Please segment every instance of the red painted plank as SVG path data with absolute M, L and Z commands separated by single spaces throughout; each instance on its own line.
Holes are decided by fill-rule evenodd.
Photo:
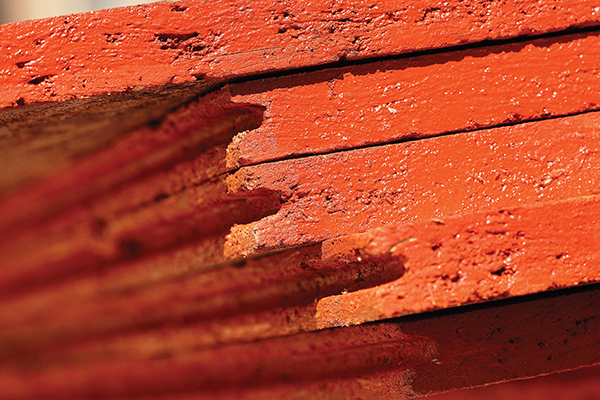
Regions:
M 406 273 L 395 281 L 376 287 L 325 298 L 319 301 L 316 318 L 320 327 L 348 325 L 482 302 L 592 283 L 600 281 L 600 246 L 597 239 L 600 226 L 600 198 L 596 196 L 585 199 L 551 203 L 472 214 L 448 218 L 443 221 L 429 221 L 394 227 L 384 227 L 366 233 L 326 242 L 323 247 L 324 257 L 344 258 L 351 262 L 373 256 L 389 255 L 403 261 Z
M 136 332 L 181 321 L 207 322 L 243 314 L 252 314 L 275 308 L 292 308 L 299 305 L 312 304 L 316 299 L 348 290 L 356 290 L 378 285 L 395 279 L 402 275 L 403 265 L 393 260 L 376 260 L 352 265 L 336 260 L 321 261 L 320 245 L 246 261 L 217 265 L 198 265 L 190 271 L 151 283 L 119 286 L 107 279 L 85 280 L 73 280 L 57 287 L 0 303 L 0 344 L 10 342 L 10 346 L 0 346 L 0 360 L 19 356 L 24 360 L 45 356 L 43 350 L 51 346 L 66 345 L 90 338 L 100 338 L 116 334 Z M 287 322 L 282 330 L 299 331 L 307 321 Z M 246 340 L 252 340 L 252 333 Z M 127 352 L 120 357 L 128 357 Z M 315 329 L 314 323 L 309 327 Z
M 599 137 L 600 113 L 590 114 L 420 140 L 416 141 L 245 167 L 229 178 L 230 192 L 251 194 L 255 190 L 270 190 L 279 192 L 283 205 L 276 214 L 247 225 L 233 226 L 226 251 L 229 256 L 245 255 L 271 248 L 278 248 L 320 241 L 378 227 L 531 203 L 577 197 L 599 193 L 598 184 L 600 157 Z
M 484 385 L 489 383 L 535 376 L 597 364 L 600 353 L 599 343 L 600 321 L 597 304 L 600 297 L 600 292 L 597 286 L 509 300 L 484 307 L 464 308 L 400 319 L 400 328 L 404 333 L 421 335 L 434 339 L 439 345 L 438 361 L 427 365 L 417 366 L 414 370 L 413 390 L 422 395 L 447 390 Z
M 52 353 L 59 360 L 104 358 L 107 351 L 112 357 L 127 358 L 164 351 L 152 331 L 144 332 L 146 326 L 161 326 L 182 320 L 199 321 L 191 329 L 181 328 L 169 333 L 161 330 L 159 342 L 167 342 L 169 351 L 185 351 L 236 341 L 271 337 L 275 335 L 361 323 L 586 284 L 600 282 L 600 250 L 596 238 L 600 222 L 600 201 L 598 196 L 467 215 L 394 227 L 380 228 L 366 233 L 332 240 L 318 245 L 220 266 L 198 267 L 194 271 L 143 284 L 125 284 L 115 278 L 79 280 L 0 305 L 1 342 L 12 343 L 12 347 L 0 350 L 0 358 L 24 352 L 23 360 L 47 359 Z M 111 339 L 63 350 L 52 348 L 88 338 L 100 338 L 125 332 L 126 338 Z M 293 307 L 310 304 L 319 298 L 317 306 L 303 310 Z M 235 319 L 245 313 L 250 317 Z
M 522 380 L 472 389 L 468 389 L 433 395 L 429 400 L 477 400 L 485 398 L 491 400 L 512 400 L 518 398 L 525 398 L 531 400 L 542 400 L 546 399 L 563 400 L 594 399 L 600 394 L 600 366 L 596 366 L 539 377 L 527 380 Z
M 308 155 L 414 138 L 433 136 L 447 133 L 576 113 L 600 108 L 600 75 L 597 67 L 600 63 L 600 36 L 596 33 L 553 38 L 381 62 L 247 82 L 231 86 L 234 101 L 265 105 L 265 119 L 261 127 L 236 137 L 229 148 L 228 163 L 231 167 L 287 158 L 296 155 Z
M 0 385 L 6 398 L 77 398 L 179 396 L 246 398 L 383 397 L 388 390 L 400 397 L 524 377 L 598 362 L 598 290 L 585 290 L 349 328 L 281 336 L 320 328 L 361 322 L 599 281 L 596 236 L 600 214 L 597 197 L 498 211 L 502 207 L 597 194 L 599 114 L 592 114 L 244 168 L 228 180 L 228 196 L 221 175 L 223 145 L 233 132 L 247 131 L 239 138 L 252 141 L 263 113 L 245 102 L 261 103 L 267 107 L 267 128 L 288 132 L 299 127 L 312 131 L 315 112 L 294 127 L 281 121 L 312 106 L 341 114 L 322 132 L 360 132 L 345 144 L 323 141 L 320 148 L 293 144 L 279 149 L 273 135 L 264 140 L 279 156 L 248 152 L 256 161 L 236 155 L 245 163 L 401 139 L 406 127 L 416 123 L 416 137 L 596 109 L 598 35 L 591 33 L 496 47 L 356 66 L 286 78 L 231 85 L 242 104 L 231 104 L 227 95 L 213 104 L 193 104 L 84 161 L 66 173 L 4 203 L 1 255 L 0 286 Z M 342 59 L 358 59 L 597 24 L 600 8 L 590 2 L 547 1 L 534 3 L 415 2 L 398 11 L 396 2 L 293 5 L 236 1 L 207 5 L 198 1 L 159 4 L 50 19 L 0 27 L 6 97 L 0 97 L 12 125 L 0 133 L 16 141 L 19 121 L 42 109 L 51 129 L 61 132 L 64 126 L 53 123 L 64 116 L 80 137 L 103 131 L 95 125 L 107 109 L 102 107 L 81 125 L 69 114 L 95 96 L 116 108 L 128 96 L 152 97 L 179 87 L 185 98 L 172 100 L 175 105 L 230 78 L 323 64 Z M 408 75 L 419 88 L 410 93 L 422 107 L 402 109 L 399 105 L 408 88 L 391 96 L 373 91 L 389 127 L 365 135 L 353 124 L 361 118 L 343 116 L 373 105 L 368 95 L 351 103 L 349 96 L 365 90 L 367 81 L 401 83 Z M 259 222 L 235 227 L 228 243 L 228 256 L 309 243 L 385 225 L 437 218 L 326 243 L 326 261 L 319 245 L 219 265 L 224 234 L 234 222 L 245 223 L 278 207 L 274 194 L 281 194 L 281 211 Z M 526 79 L 486 93 L 503 107 L 481 95 L 446 97 L 444 80 L 476 88 L 485 64 L 499 77 Z M 347 100 L 310 101 L 318 85 Z M 169 108 L 163 104 L 111 136 L 144 123 Z M 43 141 L 24 141 L 25 149 L 56 140 L 42 132 Z M 198 164 L 189 160 L 206 149 L 210 154 Z M 107 101 L 113 92 L 128 94 Z M 99 141 L 85 151 L 107 144 Z M 375 126 L 376 117 L 362 126 Z
M 193 391 L 211 392 L 211 397 L 224 390 L 233 389 L 240 395 L 249 389 L 287 384 L 292 393 L 311 383 L 325 383 L 329 380 L 355 378 L 365 374 L 396 369 L 404 370 L 423 363 L 429 363 L 436 353 L 436 344 L 427 338 L 405 336 L 395 325 L 382 325 L 323 331 L 279 338 L 247 345 L 236 345 L 203 352 L 195 352 L 156 359 L 152 362 L 128 360 L 103 362 L 69 368 L 60 367 L 24 373 L 6 368 L 1 371 L 0 378 L 4 399 L 21 399 L 36 398 L 53 399 L 76 398 L 143 398 L 147 396 L 172 396 Z
M 148 395 L 166 399 L 201 398 L 287 398 L 310 399 L 315 398 L 346 399 L 350 395 L 375 400 L 388 390 L 401 398 L 522 378 L 594 364 L 600 360 L 598 342 L 600 329 L 597 305 L 600 293 L 597 289 L 587 288 L 497 303 L 493 305 L 466 308 L 397 319 L 383 323 L 320 331 L 184 354 L 171 354 L 151 360 L 111 360 L 68 367 L 61 366 L 43 370 L 16 370 L 7 366 L 0 375 L 4 398 L 8 399 L 47 398 L 143 398 Z
M 502 3 L 482 3 L 474 0 L 439 3 L 433 0 L 404 2 L 401 7 L 393 1 L 380 2 L 351 0 L 340 3 L 287 4 L 270 0 L 206 2 L 199 0 L 185 0 L 175 5 L 167 2 L 10 24 L 0 26 L 0 139 L 0 195 L 5 194 L 69 165 L 78 158 L 103 148 L 125 133 L 153 121 L 231 78 L 321 65 L 344 59 L 372 58 L 493 39 L 514 38 L 521 35 L 554 32 L 569 28 L 593 26 L 599 24 L 600 12 L 594 1 L 552 0 L 528 3 L 512 0 Z
M 211 2 L 184 0 L 175 4 L 164 2 L 4 25 L 0 26 L 0 50 L 3 55 L 0 65 L 3 91 L 0 100 L 0 108 L 47 101 L 54 102 L 127 91 L 193 83 L 206 77 L 219 79 L 322 64 L 340 60 L 382 56 L 481 41 L 556 31 L 575 26 L 587 26 L 599 23 L 600 11 L 595 1 L 563 1 L 551 0 L 524 3 L 514 0 L 502 3 L 482 3 L 478 1 L 449 1 L 442 4 L 434 0 L 404 2 L 401 7 L 394 1 L 362 1 L 291 3 L 268 0 Z

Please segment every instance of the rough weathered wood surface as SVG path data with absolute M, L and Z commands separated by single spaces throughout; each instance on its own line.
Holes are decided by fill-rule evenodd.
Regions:
M 588 198 L 498 210 L 400 226 L 378 228 L 367 233 L 333 240 L 324 244 L 323 258 L 342 258 L 352 262 L 372 256 L 387 256 L 401 260 L 405 273 L 397 280 L 377 287 L 326 298 L 319 301 L 316 318 L 320 327 L 348 325 L 447 308 L 478 302 L 511 297 L 592 283 L 600 282 L 600 250 L 597 233 L 600 228 L 600 198 L 594 196 Z
M 236 261 L 211 267 L 200 265 L 174 278 L 163 278 L 156 282 L 134 280 L 124 281 L 121 273 L 111 273 L 101 279 L 86 278 L 68 282 L 41 290 L 31 295 L 0 303 L 0 341 L 13 346 L 0 349 L 0 357 L 43 358 L 43 350 L 49 347 L 124 332 L 137 332 L 148 326 L 163 325 L 179 321 L 217 321 L 245 314 L 257 314 L 274 308 L 293 308 L 299 306 L 311 306 L 306 318 L 282 324 L 279 334 L 315 329 L 314 306 L 318 298 L 374 286 L 394 280 L 402 276 L 404 269 L 402 262 L 386 257 L 350 264 L 341 260 L 321 260 L 321 246 L 293 250 L 243 262 Z M 211 348 L 211 340 L 200 336 L 203 329 L 197 328 L 195 348 L 202 347 L 203 341 Z M 275 325 L 269 332 L 259 333 L 257 338 L 278 333 Z M 115 350 L 113 356 L 128 357 L 127 351 L 120 355 Z M 160 346 L 148 353 L 161 353 Z M 245 340 L 255 340 L 256 336 L 247 336 Z M 236 324 L 234 319 L 229 325 Z
M 304 156 L 425 137 L 573 114 L 598 109 L 600 97 L 596 89 L 600 83 L 600 37 L 597 32 L 571 35 L 411 57 L 259 80 L 231 85 L 233 100 L 263 105 L 265 109 L 264 120 L 260 127 L 235 138 L 229 149 L 228 164 L 233 167 L 298 156 Z
M 341 61 L 387 56 L 490 40 L 505 39 L 597 25 L 600 21 L 600 10 L 595 1 L 486 2 L 470 1 L 416 1 L 404 2 L 400 8 L 395 1 L 358 1 L 297 3 L 287 2 L 230 0 L 215 2 L 185 0 L 175 3 L 167 2 L 0 25 L 0 169 L 0 194 L 67 166 L 75 159 L 104 147 L 128 131 L 157 119 L 228 79 L 316 66 Z
M 600 362 L 598 351 L 598 211 L 599 41 L 600 7 L 592 1 L 490 2 L 463 1 L 363 2 L 209 2 L 189 0 L 132 7 L 0 26 L 0 170 L 0 397 L 19 399 L 50 398 L 279 399 L 405 398 L 571 369 Z
M 228 178 L 231 193 L 250 193 L 267 190 L 278 192 L 283 204 L 276 214 L 247 225 L 240 225 L 233 228 L 226 247 L 229 256 L 245 255 L 266 249 L 310 243 L 348 234 L 362 232 L 376 227 L 495 209 L 523 204 L 579 197 L 599 193 L 598 185 L 600 148 L 598 144 L 600 113 L 588 113 L 582 115 L 455 134 L 401 143 L 244 167 Z
M 59 366 L 43 372 L 17 373 L 5 368 L 0 375 L 0 382 L 3 388 L 3 398 L 12 399 L 43 397 L 49 399 L 72 398 L 138 398 L 148 396 L 159 398 L 169 398 L 198 390 L 198 398 L 218 397 L 220 391 L 233 391 L 226 398 L 234 398 L 257 387 L 280 386 L 285 383 L 292 388 L 330 380 L 358 377 L 397 368 L 403 370 L 422 363 L 429 363 L 436 354 L 436 344 L 431 340 L 420 336 L 412 337 L 405 335 L 393 323 L 379 327 L 371 326 L 308 333 L 302 336 L 278 338 L 254 344 L 225 346 L 211 351 L 191 351 L 183 354 L 162 356 L 154 360 L 113 360 L 72 367 Z M 277 398 L 271 394 L 268 398 Z
M 0 377 L 5 399 L 48 398 L 143 398 L 147 396 L 164 399 L 221 398 L 273 399 L 280 398 L 357 398 L 378 399 L 386 395 L 401 399 L 421 396 L 457 388 L 478 386 L 490 383 L 521 378 L 598 363 L 600 359 L 598 344 L 600 328 L 597 304 L 600 292 L 594 287 L 568 292 L 558 292 L 517 301 L 511 300 L 493 305 L 472 307 L 397 319 L 383 323 L 307 333 L 261 341 L 257 343 L 237 344 L 207 350 L 165 354 L 152 360 L 112 359 L 99 362 L 57 366 L 45 370 L 21 368 L 21 372 L 3 368 Z
M 168 117 L 157 127 L 145 127 L 132 132 L 115 144 L 79 162 L 71 168 L 0 203 L 0 212 L 5 216 L 0 223 L 0 261 L 4 267 L 0 271 L 0 297 L 61 277 L 93 271 L 107 264 L 121 263 L 130 259 L 182 246 L 194 240 L 227 234 L 232 224 L 252 221 L 277 209 L 277 198 L 260 194 L 252 199 L 236 199 L 227 195 L 224 182 L 211 180 L 222 173 L 219 146 L 240 131 L 260 124 L 261 109 L 229 102 L 226 92 L 217 92 L 183 108 Z M 205 262 L 219 262 L 223 257 L 210 255 Z

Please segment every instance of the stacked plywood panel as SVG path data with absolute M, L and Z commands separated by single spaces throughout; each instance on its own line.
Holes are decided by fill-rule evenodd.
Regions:
M 0 122 L 0 386 L 5 399 L 122 398 L 192 399 L 213 398 L 406 398 L 567 370 L 600 362 L 600 290 L 600 191 L 598 173 L 600 162 L 600 8 L 590 1 L 494 2 L 463 1 L 345 2 L 300 3 L 192 0 L 139 6 L 0 26 L 1 69 Z

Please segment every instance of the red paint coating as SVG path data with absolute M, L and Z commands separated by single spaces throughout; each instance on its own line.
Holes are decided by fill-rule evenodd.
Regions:
M 206 351 L 167 354 L 152 360 L 114 359 L 101 362 L 17 372 L 9 367 L 3 368 L 0 378 L 5 398 L 94 398 L 119 395 L 126 397 L 161 394 L 168 399 L 195 398 L 289 398 L 310 399 L 314 398 L 347 399 L 349 394 L 342 387 L 349 387 L 353 396 L 376 400 L 388 389 L 402 398 L 526 377 L 590 365 L 600 361 L 598 343 L 600 328 L 597 305 L 600 291 L 588 289 L 497 303 L 493 306 L 465 308 L 355 327 L 321 331 L 217 348 Z
M 11 346 L 0 346 L 0 359 L 19 355 L 25 364 L 46 357 L 43 350 L 48 347 L 75 343 L 81 340 L 137 331 L 146 327 L 166 324 L 184 320 L 206 322 L 243 314 L 257 313 L 275 308 L 289 308 L 313 303 L 317 299 L 347 290 L 354 291 L 397 279 L 403 272 L 402 264 L 386 258 L 351 265 L 337 260 L 320 261 L 320 245 L 315 247 L 291 251 L 241 263 L 236 262 L 218 265 L 201 265 L 186 274 L 152 283 L 118 286 L 108 280 L 77 280 L 23 297 L 0 303 L 0 343 L 11 343 Z M 288 330 L 304 330 L 288 321 Z M 59 359 L 66 363 L 68 358 L 63 354 Z M 112 357 L 120 353 L 116 350 Z M 126 353 L 119 357 L 127 358 Z
M 600 296 L 597 286 L 502 301 L 485 306 L 463 308 L 399 319 L 399 325 L 403 332 L 410 335 L 416 333 L 434 339 L 439 345 L 438 362 L 415 367 L 412 388 L 415 392 L 423 395 L 446 390 L 465 388 L 544 374 L 597 364 L 600 356 L 599 340 L 600 324 L 597 307 Z
M 425 363 L 429 363 L 436 353 L 436 344 L 427 338 L 406 336 L 396 326 L 390 325 L 368 326 L 308 333 L 296 336 L 278 338 L 253 344 L 227 346 L 207 352 L 193 352 L 160 358 L 152 362 L 141 362 L 133 360 L 112 361 L 71 368 L 58 367 L 40 372 L 21 373 L 7 369 L 1 370 L 0 379 L 4 400 L 36 398 L 52 399 L 75 398 L 127 398 L 149 396 L 170 396 L 197 391 L 213 393 L 211 397 L 223 390 L 233 389 L 240 393 L 253 388 L 285 384 L 293 390 L 308 384 L 343 378 L 358 378 L 362 375 L 397 369 L 403 370 Z
M 600 392 L 600 366 L 585 368 L 526 380 L 522 380 L 473 389 L 469 389 L 440 394 L 432 396 L 429 400 L 478 400 L 482 399 L 495 400 L 510 400 L 521 398 L 532 400 L 572 400 L 593 399 L 597 397 Z
M 271 190 L 279 193 L 283 203 L 278 213 L 247 225 L 233 226 L 226 251 L 229 256 L 240 256 L 271 248 L 280 248 L 325 240 L 378 227 L 514 206 L 522 204 L 578 197 L 599 193 L 598 184 L 600 157 L 599 137 L 600 113 L 591 113 L 577 116 L 433 138 L 398 144 L 265 164 L 243 168 L 227 180 L 232 193 L 251 194 L 256 190 Z
M 390 255 L 402 260 L 407 272 L 397 280 L 380 286 L 326 298 L 319 301 L 316 317 L 318 326 L 322 328 L 333 326 L 348 325 L 460 306 L 473 303 L 518 296 L 591 283 L 600 282 L 600 246 L 596 235 L 600 228 L 600 197 L 596 196 L 581 200 L 575 200 L 459 216 L 435 222 L 429 221 L 395 227 L 384 227 L 366 233 L 330 241 L 323 245 L 324 257 L 342 258 L 354 261 L 374 256 Z
M 381 284 L 381 279 L 403 274 L 405 254 L 395 259 L 386 253 L 394 247 L 377 247 L 379 259 L 358 261 L 347 268 L 345 261 L 324 261 L 322 270 L 309 263 L 277 263 L 278 256 L 270 256 L 254 262 L 260 273 L 253 273 L 239 260 L 228 265 L 209 265 L 209 261 L 187 271 L 179 265 L 166 273 L 160 270 L 161 256 L 179 246 L 201 243 L 213 251 L 223 243 L 218 236 L 234 222 L 246 222 L 261 214 L 238 205 L 246 205 L 258 197 L 259 209 L 272 208 L 275 190 L 283 195 L 283 210 L 272 219 L 284 235 L 255 238 L 264 233 L 241 225 L 232 237 L 233 253 L 313 241 L 396 221 L 384 213 L 394 213 L 395 196 L 402 191 L 417 197 L 417 208 L 409 218 L 427 218 L 428 212 L 435 215 L 494 208 L 497 206 L 596 193 L 596 115 L 403 146 L 348 153 L 243 170 L 229 181 L 232 197 L 226 199 L 221 181 L 204 184 L 222 165 L 197 175 L 184 168 L 185 175 L 158 173 L 158 177 L 151 174 L 172 167 L 187 156 L 185 138 L 175 138 L 173 154 L 155 154 L 164 142 L 133 155 L 130 148 L 121 151 L 123 166 L 116 159 L 91 158 L 86 180 L 76 174 L 59 179 L 35 193 L 39 205 L 48 189 L 48 198 L 57 201 L 31 217 L 25 211 L 12 225 L 29 231 L 4 244 L 6 260 L 26 261 L 20 264 L 15 262 L 0 274 L 4 295 L 21 283 L 26 289 L 40 289 L 35 281 L 46 286 L 48 279 L 58 280 L 46 291 L 34 290 L 12 303 L 3 297 L 0 308 L 8 318 L 0 318 L 6 325 L 0 334 L 2 396 L 15 398 L 185 396 L 200 390 L 199 397 L 314 398 L 315 393 L 324 398 L 366 397 L 364 391 L 379 399 L 390 385 L 398 397 L 515 378 L 599 362 L 597 299 L 592 290 L 533 305 L 529 302 L 394 321 L 411 334 L 410 338 L 388 324 L 329 330 L 251 343 L 256 340 L 316 328 L 307 320 L 316 297 Z M 339 34 L 354 24 L 362 33 L 375 25 L 384 39 L 408 40 L 413 47 L 481 40 L 506 28 L 510 35 L 526 33 L 540 23 L 544 31 L 564 28 L 579 6 L 587 7 L 587 19 L 570 21 L 580 25 L 592 21 L 596 5 L 573 4 L 572 10 L 543 8 L 558 3 L 504 4 L 466 3 L 492 12 L 489 15 L 465 14 L 464 2 L 445 4 L 442 8 L 428 7 L 407 21 L 414 9 L 384 16 L 385 27 L 352 14 L 353 9 L 347 3 L 339 11 L 327 4 L 327 12 L 343 26 L 318 26 L 325 34 L 321 38 L 334 39 L 334 47 L 318 43 L 314 13 L 307 22 L 279 4 L 275 14 L 269 9 L 264 13 L 278 16 L 278 34 L 297 45 L 266 58 L 262 49 L 248 51 L 249 46 L 264 46 L 268 29 L 273 27 L 258 18 L 251 21 L 263 28 L 250 32 L 243 26 L 242 40 L 227 43 L 229 31 L 221 34 L 212 25 L 204 24 L 207 33 L 143 31 L 148 26 L 107 34 L 103 40 L 126 51 L 108 57 L 118 71 L 106 72 L 105 48 L 91 56 L 69 46 L 90 43 L 96 51 L 99 43 L 85 36 L 100 33 L 93 21 L 84 29 L 67 31 L 91 15 L 119 15 L 120 12 L 130 12 L 130 20 L 121 16 L 116 20 L 133 24 L 141 9 L 150 13 L 160 7 L 172 13 L 187 13 L 187 1 L 45 21 L 63 31 L 64 50 L 76 57 L 89 56 L 74 73 L 45 74 L 36 68 L 52 66 L 52 57 L 59 57 L 47 49 L 55 45 L 23 35 L 50 56 L 47 65 L 45 57 L 17 62 L 15 109 L 33 111 L 36 107 L 20 107 L 41 101 L 61 101 L 88 96 L 104 96 L 107 90 L 125 91 L 188 84 L 206 72 L 208 82 L 227 78 L 233 75 L 312 65 L 344 57 L 368 57 L 377 42 L 357 35 L 342 38 Z M 578 268 L 590 260 L 590 249 L 597 229 L 594 223 L 577 233 L 584 236 L 562 234 L 559 245 L 539 230 L 536 245 L 521 246 L 534 254 L 548 254 L 545 247 L 550 242 L 552 251 L 566 242 L 570 246 L 566 254 L 589 245 L 563 278 L 572 284 L 584 282 L 591 268 Z M 475 255 L 472 264 L 487 266 L 487 277 L 498 274 L 510 282 L 511 277 L 504 265 L 508 263 L 505 253 L 497 250 L 513 244 L 511 238 L 498 238 L 502 231 L 480 233 L 474 240 L 484 251 L 484 241 L 494 252 L 488 265 Z M 595 87 L 587 75 L 559 82 L 574 85 L 590 85 L 565 97 L 585 97 L 565 113 L 593 109 L 589 89 Z M 394 186 L 397 181 L 392 167 L 421 163 L 408 171 L 418 184 L 430 182 L 424 172 L 437 172 L 431 185 L 424 189 L 406 179 L 406 186 Z M 445 248 L 426 235 L 438 235 L 440 221 L 425 224 L 425 244 L 416 255 L 425 258 L 427 248 L 438 252 L 425 261 L 432 261 Z M 155 68 L 130 73 L 131 60 L 118 60 L 119 55 L 145 50 L 145 33 L 155 42 L 139 60 L 143 68 Z M 106 199 L 110 204 L 111 223 L 89 225 L 97 208 Z M 241 126 L 256 125 L 257 109 L 227 104 L 240 113 Z M 221 23 L 232 15 L 235 18 L 252 8 L 238 10 L 238 15 L 230 12 L 232 3 L 220 4 L 210 10 L 225 11 L 219 18 L 206 14 Z M 241 53 L 223 60 L 198 60 L 240 45 Z M 598 213 L 572 206 L 569 224 Z M 494 283 L 479 280 L 483 290 L 474 292 L 495 295 Z M 159 13 L 157 20 L 164 27 L 177 21 Z M 212 134 L 238 130 L 225 118 L 226 129 L 215 129 Z M 527 17 L 506 19 L 509 11 L 524 11 Z M 427 204 L 427 194 L 442 196 L 438 204 Z M 135 189 L 104 194 L 131 182 Z M 466 203 L 461 178 L 474 197 Z M 94 74 L 89 88 L 76 80 Z M 142 247 L 145 260 L 129 261 Z M 538 226 L 527 215 L 523 230 Z M 356 197 L 351 194 L 352 184 L 367 194 Z M 412 51 L 393 41 L 394 52 Z M 104 269 L 122 269 L 105 280 Z M 376 298 L 353 292 L 362 302 Z M 423 274 L 422 281 L 447 278 Z M 33 200 L 23 208 L 39 212 Z M 440 348 L 438 361 L 432 363 L 437 344 Z M 386 235 L 395 245 L 404 239 Z M 59 210 L 82 207 L 52 217 Z M 144 85 L 128 86 L 141 77 Z M 347 155 L 347 165 L 334 164 Z M 173 334 L 165 345 L 165 329 Z M 410 151 L 437 152 L 418 156 Z M 159 187 L 171 187 L 166 193 L 156 192 Z M 301 14 L 313 6 L 299 5 Z M 25 84 L 22 74 L 34 73 Z M 17 200 L 6 212 L 21 206 Z M 509 135 L 505 142 L 493 135 Z M 439 186 L 452 183 L 446 193 Z M 564 260 L 551 252 L 550 260 Z M 519 268 L 512 277 L 526 275 Z M 201 331 L 200 340 L 188 338 Z M 11 229 L 5 229 L 5 237 L 11 239 Z M 335 218 L 347 213 L 337 226 Z M 228 59 L 243 58 L 242 65 Z M 137 193 L 128 203 L 127 193 Z M 206 43 L 206 36 L 220 42 Z M 165 51 L 165 58 L 151 56 Z M 337 183 L 348 178 L 350 186 Z M 370 392 L 360 386 L 375 386 Z M 151 205 L 139 200 L 152 198 Z M 65 82 L 76 83 L 65 90 Z M 187 122 L 170 119 L 176 125 Z M 574 228 L 563 221 L 561 227 Z M 395 268 L 387 269 L 384 260 Z M 347 320 L 357 316 L 345 314 Z
M 265 105 L 265 121 L 258 129 L 238 135 L 229 148 L 228 162 L 231 167 L 287 158 L 294 155 L 309 155 L 410 138 L 417 138 L 523 121 L 533 120 L 599 109 L 600 103 L 600 77 L 597 67 L 600 63 L 600 36 L 596 33 L 539 40 L 381 62 L 236 84 L 231 86 L 234 101 Z
M 600 14 L 594 1 L 567 1 L 550 0 L 528 3 L 512 0 L 501 4 L 475 1 L 450 1 L 443 4 L 433 0 L 404 2 L 400 8 L 394 1 L 364 1 L 284 3 L 267 0 L 249 2 L 238 0 L 211 2 L 186 0 L 175 3 L 166 2 L 9 24 L 0 26 L 0 51 L 3 55 L 0 65 L 2 92 L 0 103 L 1 108 L 48 101 L 57 102 L 127 91 L 193 83 L 206 77 L 218 79 L 324 64 L 340 60 L 382 56 L 480 41 L 557 31 L 568 27 L 593 25 L 600 22 Z

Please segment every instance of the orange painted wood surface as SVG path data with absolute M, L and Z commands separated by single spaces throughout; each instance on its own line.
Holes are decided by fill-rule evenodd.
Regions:
M 239 260 L 216 266 L 199 265 L 175 276 L 165 276 L 153 282 L 124 281 L 123 272 L 131 274 L 133 268 L 107 273 L 100 279 L 94 276 L 72 280 L 0 304 L 0 343 L 11 343 L 10 347 L 0 348 L 0 359 L 25 366 L 43 364 L 51 360 L 56 364 L 71 366 L 83 362 L 135 359 L 141 362 L 165 353 L 183 353 L 313 330 L 361 323 L 598 282 L 600 278 L 596 233 L 598 229 L 598 198 L 592 197 L 585 200 L 572 200 L 469 215 L 378 230 L 244 261 Z
M 207 77 L 220 79 L 331 63 L 339 60 L 384 56 L 487 40 L 559 31 L 572 27 L 582 27 L 599 24 L 600 11 L 594 1 L 558 1 L 489 3 L 450 1 L 441 5 L 435 1 L 412 1 L 399 5 L 394 1 L 376 2 L 372 1 L 314 2 L 306 4 L 266 1 L 235 1 L 208 2 L 186 0 L 175 3 L 166 2 L 4 25 L 0 27 L 3 87 L 0 106 L 4 107 L 49 101 L 53 102 L 151 88 L 194 83 Z
M 265 106 L 264 122 L 257 128 L 235 138 L 229 147 L 228 164 L 232 167 L 288 158 L 292 156 L 304 156 L 425 137 L 573 114 L 598 109 L 600 102 L 598 91 L 600 76 L 597 66 L 600 62 L 600 37 L 597 32 L 571 35 L 411 57 L 260 80 L 231 85 L 233 100 Z
M 408 398 L 598 364 L 599 205 L 598 90 L 600 7 L 592 1 L 489 2 L 463 1 L 358 2 L 354 1 L 309 3 L 182 0 L 0 26 L 0 171 L 0 398 L 15 399 L 49 398 L 276 399 Z
M 344 63 L 479 42 L 558 32 L 567 29 L 590 29 L 599 24 L 600 11 L 594 1 L 561 1 L 486 3 L 475 1 L 450 1 L 441 5 L 434 1 L 412 1 L 408 3 L 351 1 L 298 4 L 264 1 L 249 2 L 234 0 L 211 2 L 184 0 L 176 3 L 164 2 L 4 25 L 0 26 L 0 72 L 0 170 L 0 197 L 69 166 L 79 158 L 104 148 L 130 131 L 162 118 L 165 114 L 233 79 L 249 79 L 256 75 L 309 68 L 339 62 Z
M 409 142 L 264 164 L 242 168 L 229 178 L 230 191 L 234 193 L 251 193 L 255 190 L 277 191 L 283 203 L 278 212 L 259 221 L 233 227 L 226 249 L 229 256 L 240 256 L 267 249 L 305 244 L 353 233 L 363 232 L 376 227 L 502 208 L 523 204 L 579 197 L 598 193 L 598 158 L 600 150 L 596 147 L 600 117 L 596 112 L 581 115 L 438 137 Z
M 600 249 L 597 238 L 600 221 L 600 200 L 596 195 L 587 198 L 497 210 L 393 227 L 382 227 L 367 233 L 333 240 L 324 244 L 323 257 L 342 258 L 352 262 L 372 256 L 389 256 L 402 260 L 405 273 L 398 279 L 380 286 L 325 298 L 319 301 L 316 317 L 319 327 L 349 325 L 460 306 L 471 303 L 500 299 L 600 282 Z

